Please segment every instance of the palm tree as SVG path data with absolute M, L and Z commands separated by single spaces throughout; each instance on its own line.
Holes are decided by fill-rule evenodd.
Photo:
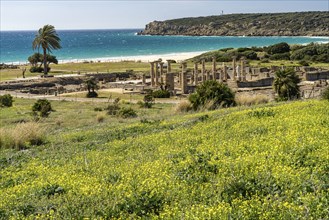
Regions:
M 39 30 L 32 44 L 33 51 L 34 50 L 41 47 L 42 47 L 43 51 L 43 61 L 44 69 L 44 73 L 46 76 L 48 72 L 47 61 L 47 51 L 50 52 L 54 49 L 55 50 L 59 49 L 61 48 L 60 41 L 61 41 L 53 25 L 44 25 L 44 27 L 39 29 Z
M 295 99 L 300 97 L 300 92 L 298 84 L 302 80 L 298 77 L 293 69 L 289 68 L 284 70 L 279 70 L 275 72 L 275 78 L 273 84 L 273 86 L 276 92 L 281 100 L 288 100 Z

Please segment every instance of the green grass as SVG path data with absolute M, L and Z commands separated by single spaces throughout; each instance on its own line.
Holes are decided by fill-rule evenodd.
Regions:
M 199 113 L 172 115 L 172 105 L 157 105 L 152 109 L 139 109 L 132 105 L 138 112 L 139 118 L 131 119 L 121 119 L 107 115 L 104 122 L 98 124 L 95 117 L 99 113 L 93 111 L 94 103 L 52 102 L 55 112 L 39 123 L 48 127 L 47 142 L 40 146 L 31 146 L 28 150 L 0 149 L 0 199 L 0 214 L 0 218 L 27 219 L 39 218 L 76 219 L 87 218 L 158 219 L 210 219 L 326 219 L 328 211 L 328 193 L 329 117 L 327 113 L 329 109 L 327 101 L 312 100 L 283 103 L 273 103 L 261 106 L 239 107 Z M 14 125 L 23 115 L 27 117 L 32 101 L 15 99 L 15 107 L 2 109 L 1 120 L 5 128 Z M 59 119 L 63 123 L 55 123 Z
M 81 73 L 88 72 L 126 72 L 126 70 L 130 70 L 132 69 L 136 72 L 140 72 L 149 71 L 149 65 L 150 64 L 141 62 L 126 61 L 124 62 L 108 62 L 80 63 L 68 63 L 55 65 L 51 65 L 52 70 L 55 71 L 71 71 L 75 72 L 80 71 Z

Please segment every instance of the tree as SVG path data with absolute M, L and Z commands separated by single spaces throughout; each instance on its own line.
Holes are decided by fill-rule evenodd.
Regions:
M 219 107 L 227 107 L 235 105 L 235 101 L 234 98 L 235 96 L 231 89 L 226 85 L 222 83 L 220 83 L 214 80 L 209 80 L 204 82 L 197 87 L 196 92 L 192 94 L 189 96 L 189 100 L 191 103 L 194 110 L 196 110 L 200 108 L 201 107 L 206 107 L 209 109 L 215 109 Z
M 44 70 L 44 68 L 42 68 L 44 58 L 42 54 L 38 53 L 34 53 L 34 54 L 28 57 L 28 60 L 32 66 L 30 69 L 30 71 L 31 73 L 36 72 L 43 72 Z M 46 55 L 47 65 L 47 70 L 49 73 L 50 69 L 49 64 L 51 63 L 58 64 L 58 60 L 57 60 L 56 56 L 55 56 L 48 54 Z
M 48 100 L 44 99 L 38 99 L 37 102 L 36 101 L 32 107 L 32 110 L 35 115 L 39 114 L 41 117 L 47 117 L 53 109 L 52 110 L 51 104 Z
M 85 83 L 88 91 L 87 96 L 89 98 L 96 97 L 99 95 L 94 91 L 98 88 L 97 83 L 95 78 L 91 77 L 89 78 L 85 81 Z
M 273 87 L 275 91 L 279 97 L 280 100 L 285 100 L 298 99 L 300 96 L 300 92 L 298 84 L 302 80 L 298 77 L 293 69 L 289 68 L 284 70 L 279 70 L 275 72 L 275 78 L 273 83 Z
M 61 48 L 60 41 L 61 41 L 53 25 L 45 25 L 44 27 L 39 29 L 38 33 L 35 38 L 32 44 L 33 51 L 34 50 L 41 47 L 42 47 L 43 51 L 43 61 L 44 69 L 44 73 L 46 76 L 48 72 L 47 59 L 47 52 L 52 52 L 52 50 L 56 50 Z

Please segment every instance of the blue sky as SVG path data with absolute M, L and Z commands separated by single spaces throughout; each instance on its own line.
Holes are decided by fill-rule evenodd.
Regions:
M 1 8 L 1 13 L 0 30 L 37 30 L 45 24 L 52 24 L 58 29 L 105 29 L 128 28 L 142 28 L 148 23 L 155 20 L 162 20 L 185 17 L 192 17 L 214 15 L 219 15 L 223 10 L 224 14 L 241 13 L 270 12 L 285 12 L 308 11 L 329 11 L 329 0 L 274 0 L 256 0 L 252 1 L 246 0 L 237 1 L 233 0 L 222 0 L 202 1 L 194 0 L 190 1 L 186 0 L 156 1 L 152 0 L 140 1 L 136 0 L 126 1 L 114 1 L 108 0 L 96 1 L 82 1 L 76 0 L 72 1 L 56 0 L 50 0 L 46 1 L 40 0 L 31 1 L 25 0 L 18 1 L 14 0 L 0 0 Z

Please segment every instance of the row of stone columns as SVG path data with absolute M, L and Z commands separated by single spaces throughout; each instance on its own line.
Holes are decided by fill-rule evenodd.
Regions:
M 161 83 L 164 83 L 164 71 L 163 67 L 164 63 L 160 61 L 153 61 L 155 62 L 150 62 L 150 70 L 151 82 L 151 86 L 154 87 L 158 85 L 159 85 L 159 78 Z M 167 60 L 167 73 L 170 73 L 171 71 L 171 60 Z
M 164 63 L 159 60 L 159 61 L 150 62 L 151 87 L 155 87 L 159 85 L 159 78 L 161 83 L 165 83 L 165 84 L 169 90 L 174 90 L 174 75 L 171 71 L 171 60 L 167 60 L 167 72 L 164 76 L 164 72 L 163 65 Z M 221 69 L 217 69 L 215 56 L 212 60 L 212 65 L 211 74 L 207 71 L 205 67 L 205 60 L 201 60 L 201 81 L 210 80 L 210 79 L 217 80 L 217 71 L 219 74 L 219 81 L 226 81 L 228 76 L 227 67 L 224 63 Z M 246 65 L 246 60 L 241 58 L 240 62 L 240 66 L 236 64 L 236 57 L 233 57 L 232 66 L 233 66 L 232 77 L 233 80 L 246 81 L 246 73 L 245 69 Z M 186 63 L 182 63 L 181 70 L 178 77 L 183 94 L 187 92 L 187 80 Z M 193 73 L 191 79 L 191 83 L 198 86 L 199 78 L 200 74 L 199 73 L 198 64 L 197 61 L 194 65 Z M 145 76 L 143 76 L 143 83 L 145 83 Z
M 232 66 L 233 64 L 233 80 L 235 81 L 239 80 L 237 81 L 246 81 L 246 70 L 245 72 L 246 64 L 246 59 L 244 58 L 240 59 L 240 66 L 238 65 L 237 67 L 236 62 L 236 57 L 233 57 Z

